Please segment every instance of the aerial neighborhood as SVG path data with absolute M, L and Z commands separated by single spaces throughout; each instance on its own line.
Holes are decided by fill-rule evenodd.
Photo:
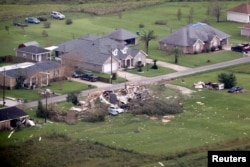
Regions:
M 31 146 L 26 145 L 25 141 L 35 140 L 39 146 L 43 141 L 49 142 L 58 139 L 67 143 L 74 138 L 81 142 L 93 142 L 95 146 L 77 146 L 83 150 L 89 148 L 107 157 L 104 163 L 103 157 L 93 156 L 78 161 L 77 154 L 81 154 L 76 151 L 72 159 L 64 162 L 49 162 L 61 166 L 75 165 L 84 166 L 91 166 L 96 160 L 96 166 L 107 163 L 106 167 L 117 161 L 114 166 L 141 166 L 151 164 L 155 166 L 162 166 L 170 164 L 174 166 L 204 166 L 209 159 L 207 153 L 208 149 L 215 150 L 233 149 L 238 150 L 249 148 L 249 121 L 250 116 L 247 110 L 249 106 L 249 69 L 250 5 L 236 1 L 230 2 L 230 7 L 219 1 L 215 1 L 222 11 L 216 11 L 216 5 L 209 2 L 181 2 L 157 0 L 153 2 L 148 0 L 123 2 L 110 5 L 110 2 L 92 2 L 81 0 L 74 6 L 74 2 L 68 6 L 62 3 L 51 5 L 46 13 L 33 9 L 26 14 L 18 16 L 5 16 L 8 20 L 1 20 L 0 24 L 5 24 L 5 30 L 0 30 L 9 43 L 0 47 L 0 80 L 1 97 L 0 102 L 0 141 L 7 147 L 0 146 L 0 150 L 6 149 L 14 144 L 23 143 L 22 148 Z M 191 4 L 199 5 L 209 3 L 206 13 L 214 17 L 202 16 L 198 17 L 198 9 L 193 8 Z M 18 158 L 12 162 L 7 157 L 4 163 L 25 166 Z M 129 157 L 127 163 L 115 154 L 117 150 L 122 152 L 123 157 Z M 112 149 L 114 153 L 98 151 L 97 146 Z M 185 159 L 186 154 L 194 156 L 195 162 Z M 31 161 L 32 167 L 45 161 L 40 159 L 36 162 Z M 142 7 L 152 8 L 152 13 Z M 162 5 L 167 9 L 172 8 L 177 11 L 163 9 Z M 60 158 L 62 153 L 56 149 Z M 22 138 L 22 130 L 26 136 Z M 0 157 L 5 154 L 0 151 Z

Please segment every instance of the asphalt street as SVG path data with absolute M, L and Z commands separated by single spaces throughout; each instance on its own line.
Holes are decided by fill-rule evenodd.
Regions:
M 128 80 L 130 81 L 126 83 L 128 84 L 150 84 L 159 81 L 164 80 L 168 80 L 185 76 L 199 73 L 216 69 L 222 68 L 239 64 L 244 64 L 242 63 L 250 62 L 250 57 L 244 57 L 242 58 L 233 60 L 215 64 L 208 65 L 200 67 L 194 68 L 188 68 L 183 70 L 168 74 L 160 76 L 158 76 L 150 78 L 143 77 L 137 77 L 139 78 L 134 77 L 133 80 Z M 91 92 L 102 89 L 103 90 L 114 90 L 124 88 L 125 84 L 125 83 L 120 83 L 122 84 L 117 84 L 109 85 L 99 88 L 82 91 L 79 96 L 86 96 Z M 57 96 L 48 98 L 47 102 L 50 103 L 54 103 L 58 102 L 65 101 L 67 95 L 59 95 L 61 96 Z M 32 101 L 34 102 L 24 103 L 25 107 L 33 107 L 37 106 L 38 102 L 36 101 Z M 45 99 L 43 99 L 41 103 L 45 104 Z

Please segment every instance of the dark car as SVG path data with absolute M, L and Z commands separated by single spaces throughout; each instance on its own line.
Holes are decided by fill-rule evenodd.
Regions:
M 232 46 L 231 49 L 232 51 L 241 52 L 246 52 L 250 51 L 250 45 L 247 43 L 241 43 L 243 44 L 239 44 L 235 46 Z
M 42 21 L 47 21 L 47 18 L 42 16 L 40 16 L 36 18 L 39 20 Z
M 92 74 L 86 73 L 82 75 L 81 78 L 83 80 L 94 82 L 96 82 L 98 79 L 98 77 Z
M 244 87 L 237 86 L 235 86 L 231 88 L 228 90 L 228 93 L 235 93 L 242 92 L 243 88 Z
M 28 17 L 24 19 L 26 20 L 25 21 L 29 23 L 39 24 L 40 22 L 41 21 L 34 17 Z

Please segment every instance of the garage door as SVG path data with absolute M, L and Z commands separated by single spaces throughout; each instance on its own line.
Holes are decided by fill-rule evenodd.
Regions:
M 110 73 L 111 71 L 111 64 L 105 64 L 103 67 L 103 72 L 106 73 Z M 117 63 L 112 63 L 112 70 L 113 72 L 117 71 L 118 67 Z

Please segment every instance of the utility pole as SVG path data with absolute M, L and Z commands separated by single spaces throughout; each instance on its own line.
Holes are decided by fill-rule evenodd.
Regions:
M 113 57 L 112 59 L 113 55 L 112 49 L 111 48 L 111 70 L 110 81 L 112 85 L 112 82 L 113 76 L 112 71 L 112 61 Z
M 5 82 L 6 72 L 4 67 L 3 76 L 3 106 L 5 106 Z

